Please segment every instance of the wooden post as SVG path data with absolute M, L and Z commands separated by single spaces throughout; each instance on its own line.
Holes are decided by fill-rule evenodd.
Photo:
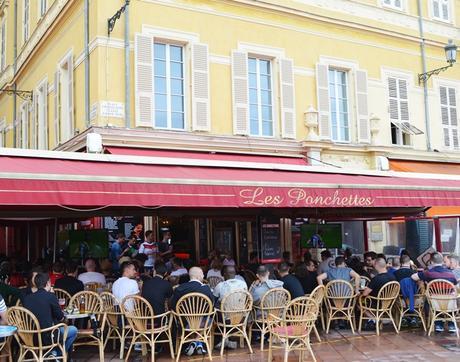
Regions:
M 433 220 L 434 226 L 435 242 L 436 250 L 440 253 L 442 253 L 442 245 L 441 234 L 440 221 L 438 217 L 434 217 Z
M 365 219 L 363 222 L 363 228 L 364 246 L 364 252 L 370 251 L 369 250 L 369 242 L 368 237 L 369 237 L 368 233 L 367 222 Z

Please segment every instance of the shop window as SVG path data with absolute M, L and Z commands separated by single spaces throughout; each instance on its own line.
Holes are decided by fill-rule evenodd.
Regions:
M 441 239 L 442 245 L 442 249 L 443 253 L 459 253 L 459 245 L 458 247 L 459 242 L 458 238 L 459 224 L 459 218 L 439 218 L 440 225 Z

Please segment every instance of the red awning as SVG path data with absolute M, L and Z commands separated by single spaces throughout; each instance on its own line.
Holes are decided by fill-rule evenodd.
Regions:
M 319 167 L 279 164 L 255 164 L 251 167 L 242 162 L 199 160 L 129 156 L 99 155 L 46 151 L 4 150 L 0 151 L 0 206 L 34 205 L 39 206 L 57 205 L 95 207 L 114 206 L 136 206 L 198 208 L 202 207 L 223 208 L 334 208 L 379 207 L 426 207 L 439 205 L 460 206 L 460 180 L 459 176 L 409 174 L 403 178 L 401 173 L 376 173 L 384 176 L 375 176 Z

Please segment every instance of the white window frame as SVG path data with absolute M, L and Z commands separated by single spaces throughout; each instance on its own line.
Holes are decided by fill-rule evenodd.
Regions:
M 449 126 L 444 125 L 442 122 L 442 113 L 440 113 L 441 126 L 441 130 L 442 148 L 446 150 L 453 151 L 460 151 L 460 142 L 458 147 L 456 148 L 454 147 L 452 134 L 453 133 L 449 132 L 450 146 L 446 146 L 444 140 L 444 128 L 447 128 L 451 131 L 456 128 L 457 132 L 457 136 L 460 140 L 460 133 L 459 96 L 459 88 L 460 88 L 456 82 L 442 81 L 436 85 L 439 102 L 439 111 L 442 112 L 442 107 L 446 106 L 441 103 L 440 89 L 442 87 L 446 88 L 447 92 L 447 98 L 449 101 L 449 96 L 448 94 L 449 88 L 453 88 L 455 90 L 456 106 L 455 105 L 457 116 L 457 126 L 451 126 L 450 110 L 451 106 L 448 106 L 449 110 L 448 114 L 449 122 Z
M 405 131 L 408 131 L 399 125 L 403 122 L 400 116 L 400 108 L 399 85 L 399 80 L 403 80 L 406 81 L 407 89 L 407 93 L 408 115 L 409 119 L 407 122 L 411 123 L 410 116 L 410 91 L 412 87 L 412 83 L 405 73 L 404 74 L 398 73 L 388 73 L 385 78 L 385 84 L 386 94 L 388 105 L 388 112 L 390 111 L 390 101 L 389 82 L 389 78 L 394 78 L 396 81 L 396 85 L 398 105 L 399 123 L 395 123 L 396 120 L 390 118 L 390 113 L 388 113 L 390 127 L 390 137 L 392 146 L 403 147 L 413 147 L 413 138 L 411 133 Z M 392 128 L 397 128 L 396 143 L 393 143 Z M 409 141 L 406 145 L 404 142 L 404 137 L 403 133 L 406 133 Z
M 331 140 L 336 143 L 351 143 L 352 138 L 352 124 L 353 120 L 351 111 L 350 106 L 350 70 L 339 67 L 331 66 L 331 64 L 328 68 L 328 74 L 332 70 L 345 73 L 346 80 L 347 99 L 346 97 L 347 103 L 348 131 L 348 140 L 334 139 L 333 134 L 332 127 L 333 129 L 332 122 L 332 108 L 331 95 L 329 91 L 329 102 L 330 108 L 329 112 L 331 136 Z M 339 129 L 341 128 L 337 122 L 338 133 L 337 133 L 339 137 Z M 336 95 L 337 93 L 337 86 L 335 86 Z M 330 83 L 330 78 L 328 78 L 328 79 Z M 328 88 L 330 85 L 328 83 Z
M 5 15 L 0 21 L 0 72 L 2 72 L 6 67 L 6 58 L 7 44 L 6 45 L 7 38 L 7 32 L 6 34 L 7 29 L 6 22 L 7 20 Z
M 23 41 L 25 44 L 28 40 L 30 35 L 30 0 L 23 0 Z
M 48 4 L 47 0 L 38 0 L 37 9 L 37 11 L 38 19 L 42 18 L 46 13 L 48 8 Z
M 70 77 L 69 72 L 73 72 L 73 66 L 71 70 L 69 65 L 74 63 L 70 60 L 73 58 L 73 52 L 71 49 L 62 59 L 58 64 L 58 69 L 60 73 L 59 80 L 60 83 L 59 88 L 60 93 L 58 98 L 60 103 L 59 110 L 59 122 L 60 136 L 59 134 L 60 143 L 64 143 L 73 137 L 74 133 L 74 122 L 73 118 L 69 120 L 69 104 L 68 93 Z M 72 99 L 72 104 L 74 104 L 74 93 L 72 93 L 73 101 Z M 72 81 L 74 78 L 72 75 Z
M 6 147 L 6 134 L 7 128 L 6 117 L 3 117 L 0 121 L 0 148 L 2 147 Z
M 442 4 L 443 0 L 429 0 L 429 6 L 428 4 L 430 17 L 433 21 L 434 20 L 446 23 L 452 23 L 452 19 L 454 19 L 454 6 L 452 6 L 452 1 L 450 0 L 446 0 L 447 2 L 448 19 L 444 19 L 442 16 Z M 434 3 L 435 1 L 439 1 L 440 9 L 440 16 L 435 16 L 434 11 Z
M 190 127 L 188 120 L 188 104 L 189 100 L 188 95 L 190 97 L 188 77 L 189 77 L 188 66 L 190 58 L 189 55 L 190 51 L 188 43 L 166 39 L 161 39 L 157 37 L 154 37 L 152 47 L 155 48 L 155 43 L 167 45 L 166 56 L 166 80 L 167 115 L 167 127 L 158 127 L 155 123 L 155 114 L 156 110 L 155 99 L 155 85 L 153 84 L 153 105 L 154 111 L 153 128 L 156 129 L 176 131 L 187 131 Z M 170 76 L 170 50 L 169 46 L 178 46 L 182 47 L 182 62 L 183 84 L 184 93 L 183 98 L 184 124 L 184 128 L 172 128 L 172 119 L 171 98 Z M 153 82 L 155 78 L 155 68 L 154 64 L 155 60 L 155 52 L 153 49 L 153 62 L 152 66 L 153 78 Z
M 34 118 L 34 147 L 37 149 L 41 149 L 45 150 L 48 149 L 48 120 L 47 103 L 48 91 L 47 93 L 48 79 L 43 79 L 36 88 L 34 94 Z
M 262 107 L 261 96 L 260 92 L 257 93 L 258 111 L 259 118 L 258 123 L 259 134 L 251 134 L 251 120 L 249 116 L 249 136 L 253 137 L 268 138 L 275 138 L 276 132 L 277 117 L 276 116 L 278 109 L 275 104 L 274 90 L 275 84 L 275 73 L 275 59 L 269 57 L 248 53 L 248 64 L 249 62 L 249 58 L 255 58 L 257 61 L 257 88 L 260 89 L 260 70 L 259 60 L 269 61 L 270 65 L 270 81 L 271 97 L 272 119 L 272 135 L 263 135 L 263 130 Z M 249 91 L 249 65 L 248 67 L 248 93 Z M 248 97 L 249 113 L 251 105 Z
M 395 6 L 394 3 L 395 0 L 390 0 L 391 2 L 391 4 L 387 4 L 386 5 L 385 0 L 380 0 L 380 5 L 384 8 L 386 8 L 399 11 L 407 11 L 407 5 L 406 0 L 400 0 L 401 2 L 401 7 Z

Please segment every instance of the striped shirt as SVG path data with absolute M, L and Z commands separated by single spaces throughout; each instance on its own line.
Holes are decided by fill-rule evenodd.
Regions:
M 437 279 L 441 279 L 446 280 L 454 284 L 455 285 L 457 284 L 457 280 L 455 276 L 451 270 L 441 265 L 436 265 L 436 266 L 418 273 L 420 280 L 427 282 L 427 283 L 433 280 Z
M 0 294 L 0 313 L 5 312 L 7 309 L 7 307 L 4 300 L 2 296 Z

